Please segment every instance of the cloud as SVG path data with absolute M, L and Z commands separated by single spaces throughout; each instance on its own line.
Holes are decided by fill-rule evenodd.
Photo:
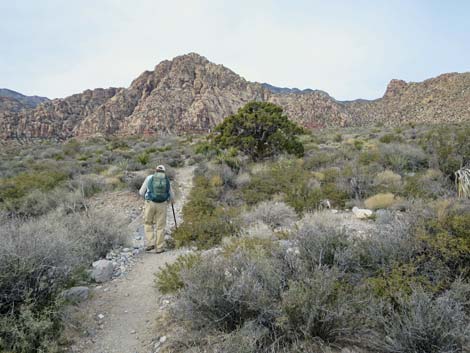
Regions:
M 330 3 L 314 0 L 284 2 L 263 0 L 255 1 L 176 0 L 172 1 L 150 0 L 73 0 L 65 2 L 56 0 L 30 1 L 0 5 L 0 29 L 7 39 L 0 44 L 0 85 L 26 93 L 60 97 L 96 87 L 126 86 L 144 70 L 152 69 L 158 62 L 189 52 L 198 52 L 214 62 L 223 64 L 251 81 L 267 82 L 281 86 L 323 89 L 338 99 L 375 98 L 382 95 L 390 78 L 421 80 L 445 71 L 468 71 L 470 48 L 467 39 L 470 26 L 461 14 L 470 7 L 462 0 L 459 7 L 445 7 L 433 1 L 353 1 L 340 0 Z

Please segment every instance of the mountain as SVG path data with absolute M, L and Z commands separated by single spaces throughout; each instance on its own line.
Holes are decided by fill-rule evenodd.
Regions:
M 470 121 L 470 73 L 449 73 L 418 83 L 408 83 L 398 80 L 392 80 L 382 98 L 370 101 L 362 100 L 344 102 L 335 100 L 324 91 L 288 89 L 248 81 L 224 66 L 215 64 L 194 52 L 159 63 L 152 71 L 146 71 L 134 80 L 128 88 L 115 88 L 87 90 L 63 99 L 46 101 L 33 108 L 19 108 L 13 104 L 7 109 L 0 109 L 0 138 L 29 137 L 52 138 L 84 137 L 99 134 L 142 134 L 196 132 L 207 132 L 225 117 L 236 112 L 240 107 L 251 100 L 268 101 L 282 106 L 289 117 L 306 127 L 313 128 L 336 126 L 355 126 L 378 123 L 397 125 L 407 122 L 432 123 Z
M 267 83 L 262 83 L 262 86 L 267 89 L 273 93 L 281 94 L 298 93 L 310 93 L 314 91 L 315 90 L 310 89 L 306 89 L 302 90 L 297 88 L 293 88 L 279 87 L 271 85 Z
M 37 96 L 26 96 L 22 94 L 15 91 L 3 88 L 0 88 L 0 110 L 7 109 L 6 106 L 8 104 L 20 106 L 23 108 L 34 108 L 43 102 L 48 100 L 48 98 Z

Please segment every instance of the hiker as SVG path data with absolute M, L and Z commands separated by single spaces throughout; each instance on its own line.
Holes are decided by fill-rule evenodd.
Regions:
M 146 251 L 150 251 L 154 249 L 156 253 L 160 253 L 164 252 L 164 232 L 166 224 L 167 208 L 168 203 L 173 199 L 173 194 L 171 188 L 170 181 L 166 173 L 166 168 L 162 165 L 158 165 L 155 174 L 147 176 L 139 191 L 140 195 L 145 197 L 144 218 L 144 225 L 146 241 Z

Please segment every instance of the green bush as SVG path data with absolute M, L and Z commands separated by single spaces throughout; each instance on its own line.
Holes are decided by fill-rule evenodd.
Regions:
M 165 264 L 165 267 L 158 272 L 156 276 L 156 283 L 157 287 L 161 293 L 166 294 L 171 293 L 175 293 L 182 288 L 183 288 L 182 271 L 191 269 L 193 267 L 201 261 L 200 255 L 196 254 L 186 254 L 178 257 L 176 261 L 170 264 Z
M 380 137 L 379 141 L 386 144 L 396 142 L 400 143 L 403 142 L 403 138 L 399 135 L 394 134 L 390 133 L 391 134 L 386 134 Z
M 420 238 L 425 244 L 424 251 L 424 258 L 420 261 L 427 261 L 433 263 L 436 268 L 440 268 L 442 263 L 447 267 L 450 275 L 449 281 L 460 276 L 470 278 L 470 269 L 468 265 L 470 262 L 470 207 L 465 203 L 450 206 L 448 202 L 444 202 L 436 205 L 429 215 L 423 217 L 423 223 L 417 232 Z
M 236 235 L 238 232 L 238 226 L 233 222 L 234 216 L 233 211 L 225 209 L 218 204 L 218 200 L 223 190 L 223 179 L 219 174 L 204 176 L 196 176 L 194 179 L 194 185 L 189 197 L 188 201 L 183 208 L 183 217 L 184 221 L 173 234 L 177 246 L 182 246 L 192 244 L 196 245 L 201 248 L 208 248 L 219 243 L 223 237 Z
M 258 160 L 275 155 L 284 151 L 298 156 L 302 156 L 304 152 L 303 146 L 296 137 L 302 133 L 302 129 L 291 121 L 284 115 L 282 108 L 271 103 L 265 102 L 251 102 L 240 108 L 237 114 L 228 117 L 214 129 L 215 133 L 212 138 L 214 145 L 220 148 L 225 149 L 233 147 L 238 149 L 255 160 Z
M 0 316 L 0 352 L 30 353 L 34 352 L 55 353 L 60 351 L 57 345 L 56 339 L 61 327 L 60 319 L 61 306 L 55 303 L 38 311 L 33 302 L 26 302 L 25 304 L 21 304 L 17 310 L 16 314 L 11 313 Z
M 149 163 L 150 157 L 148 153 L 147 152 L 143 152 L 137 156 L 137 161 L 144 166 L 145 166 Z
M 0 179 L 0 207 L 14 215 L 39 215 L 47 212 L 52 209 L 67 197 L 59 196 L 53 189 L 63 184 L 69 177 L 68 173 L 60 171 L 39 171 L 35 172 L 22 173 L 10 178 Z M 56 189 L 61 190 L 66 194 L 70 192 L 62 187 Z M 53 198 L 59 197 L 59 200 Z
M 435 128 L 425 134 L 421 140 L 421 144 L 423 147 L 432 157 L 433 167 L 438 167 L 445 175 L 453 180 L 455 171 L 462 167 L 470 164 L 470 140 L 468 137 L 470 134 L 470 126 L 446 126 L 444 127 Z

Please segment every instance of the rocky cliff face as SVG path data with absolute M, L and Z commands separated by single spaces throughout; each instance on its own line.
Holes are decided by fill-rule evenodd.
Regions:
M 470 119 L 470 73 L 460 74 L 447 74 L 419 83 L 408 83 L 397 80 L 391 81 L 383 98 L 372 101 L 361 100 L 349 102 L 337 101 L 324 92 L 312 90 L 294 90 L 278 89 L 270 85 L 249 82 L 224 66 L 211 63 L 205 58 L 193 53 L 162 62 L 152 71 L 146 71 L 133 81 L 129 88 L 115 88 L 90 90 L 62 99 L 47 101 L 32 109 L 16 106 L 11 101 L 9 110 L 0 110 L 0 134 L 3 139 L 17 136 L 40 137 L 58 137 L 65 138 L 75 136 L 83 137 L 98 134 L 148 134 L 174 132 L 207 131 L 226 117 L 251 100 L 268 101 L 281 105 L 290 118 L 309 128 L 361 125 L 374 123 L 399 124 L 406 122 L 456 122 Z

